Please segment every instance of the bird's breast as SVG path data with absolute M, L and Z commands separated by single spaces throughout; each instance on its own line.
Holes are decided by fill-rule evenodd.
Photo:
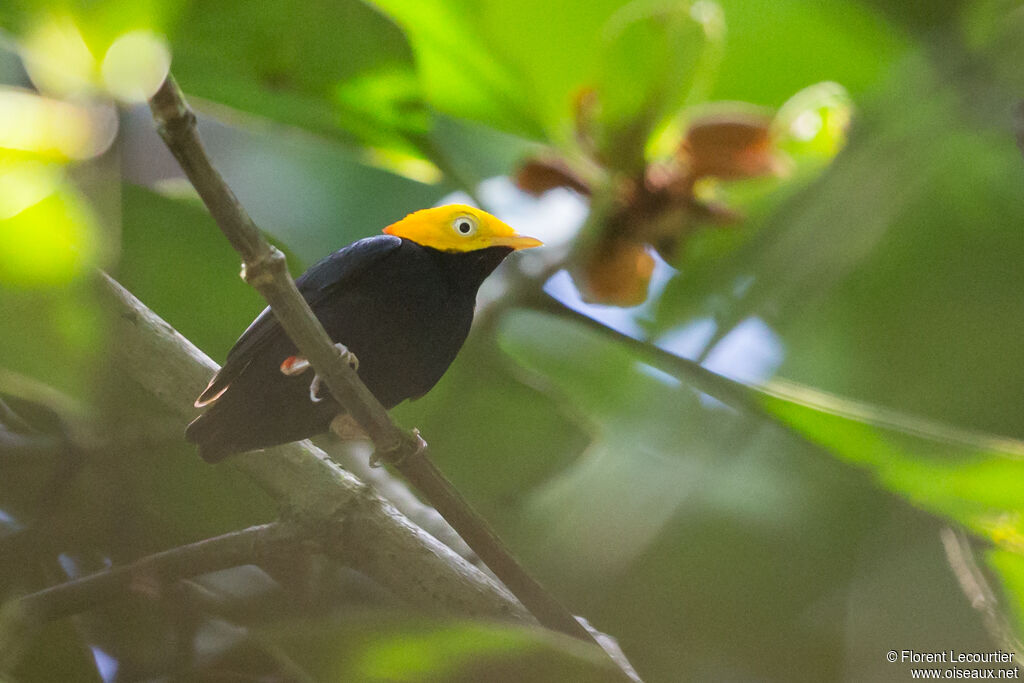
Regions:
M 332 338 L 345 344 L 359 358 L 359 375 L 384 406 L 390 407 L 406 399 L 421 396 L 437 382 L 454 359 L 469 332 L 472 320 L 475 297 L 448 287 L 442 274 L 425 265 L 419 268 L 400 268 L 378 273 L 327 304 L 318 314 Z

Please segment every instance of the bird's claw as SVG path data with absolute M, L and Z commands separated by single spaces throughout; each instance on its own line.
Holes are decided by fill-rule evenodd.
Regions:
M 316 403 L 322 402 L 324 398 L 318 395 L 321 384 L 321 378 L 319 374 L 315 374 L 309 389 L 309 395 L 311 402 Z
M 369 457 L 369 465 L 373 468 L 381 467 L 385 463 L 393 465 L 400 465 L 410 457 L 422 455 L 428 447 L 419 430 L 414 428 L 405 440 L 401 440 L 397 443 L 384 448 L 378 446 Z
M 359 361 L 355 354 L 342 344 L 338 343 L 334 345 L 338 348 L 342 359 L 355 371 L 358 371 L 359 367 Z

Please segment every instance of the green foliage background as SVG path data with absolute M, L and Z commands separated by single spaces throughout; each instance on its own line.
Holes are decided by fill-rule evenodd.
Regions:
M 512 173 L 515 163 L 546 145 L 574 156 L 573 99 L 583 86 L 601 92 L 600 142 L 616 170 L 636 170 L 649 139 L 688 106 L 728 99 L 776 109 L 802 88 L 830 80 L 846 90 L 855 108 L 848 144 L 834 160 L 798 149 L 791 178 L 735 184 L 721 189 L 748 217 L 739 227 L 698 231 L 665 284 L 644 307 L 619 315 L 636 334 L 730 374 L 752 358 L 784 380 L 760 392 L 722 378 L 707 381 L 605 334 L 538 311 L 508 310 L 474 333 L 453 368 L 427 398 L 395 409 L 400 422 L 424 431 L 441 466 L 547 586 L 620 643 L 645 680 L 906 680 L 908 669 L 883 658 L 892 649 L 984 651 L 1005 647 L 964 597 L 945 558 L 938 532 L 949 524 L 969 531 L 1011 628 L 1024 631 L 1024 445 L 978 434 L 1024 436 L 1024 234 L 1024 164 L 1013 140 L 1012 109 L 1020 93 L 1024 15 L 1015 3 L 992 0 L 930 4 L 926 13 L 886 0 L 553 3 L 497 0 L 263 3 L 105 0 L 86 3 L 15 1 L 0 9 L 5 38 L 0 77 L 12 86 L 30 86 L 24 54 L 49 22 L 71 22 L 97 60 L 118 35 L 141 28 L 167 38 L 176 77 L 202 114 L 201 130 L 220 169 L 263 229 L 289 252 L 294 273 L 320 256 L 458 190 L 480 194 L 480 181 Z M 105 316 L 94 300 L 92 267 L 101 267 L 218 361 L 262 304 L 236 276 L 237 259 L 196 200 L 175 190 L 176 168 L 151 131 L 146 109 L 124 107 L 114 148 L 86 161 L 43 160 L 60 168 L 58 220 L 0 221 L 0 393 L 38 399 L 37 383 L 58 388 L 82 409 L 73 419 L 103 424 L 111 442 L 53 487 L 60 463 L 0 457 L 0 588 L 6 597 L 149 552 L 273 518 L 268 501 L 232 469 L 202 465 L 174 426 L 139 434 L 157 410 L 105 365 Z M 19 670 L 19 680 L 111 680 L 96 650 L 117 663 L 121 677 L 274 671 L 285 657 L 320 680 L 598 680 L 597 667 L 572 645 L 518 629 L 411 615 L 368 588 L 315 601 L 281 580 L 239 571 L 223 576 L 218 588 L 241 598 L 232 624 L 210 619 L 191 634 L 208 654 L 188 659 L 171 600 L 131 596 L 97 613 L 50 626 Z M 37 158 L 8 148 L 0 159 L 4 173 Z M 543 203 L 513 195 L 515 201 L 543 222 Z M 78 231 L 53 237 L 62 220 Z

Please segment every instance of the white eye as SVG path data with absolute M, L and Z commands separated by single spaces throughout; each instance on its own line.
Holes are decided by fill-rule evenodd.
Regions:
M 465 215 L 460 215 L 453 221 L 452 226 L 457 233 L 463 236 L 469 236 L 476 232 L 477 226 L 477 220 L 471 216 Z

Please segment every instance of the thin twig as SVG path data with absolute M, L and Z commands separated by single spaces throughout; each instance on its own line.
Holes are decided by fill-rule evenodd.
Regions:
M 531 309 L 551 314 L 557 317 L 573 321 L 614 340 L 660 369 L 690 382 L 699 390 L 732 407 L 771 417 L 764 408 L 754 398 L 750 388 L 707 369 L 697 362 L 674 354 L 661 348 L 649 341 L 638 339 L 618 331 L 593 318 L 571 308 L 540 290 L 523 294 L 518 302 Z
M 9 671 L 19 659 L 25 645 L 39 628 L 48 621 L 78 613 L 117 598 L 135 587 L 140 590 L 156 592 L 177 580 L 248 563 L 297 547 L 309 538 L 309 532 L 298 526 L 279 522 L 252 527 L 147 556 L 133 562 L 63 583 L 26 595 L 7 604 L 0 613 L 0 671 Z
M 989 449 L 999 451 L 1005 458 L 1024 459 L 1024 447 L 1019 440 L 953 427 L 924 418 L 842 398 L 786 381 L 777 379 L 765 385 L 749 385 L 712 372 L 696 361 L 672 353 L 647 340 L 634 338 L 584 314 L 570 308 L 543 292 L 527 292 L 518 301 L 524 306 L 576 322 L 628 348 L 653 366 L 691 384 L 698 390 L 738 410 L 757 415 L 781 427 L 800 440 L 820 448 L 820 444 L 769 409 L 765 400 L 774 398 L 809 406 L 817 410 L 882 429 L 965 448 L 982 450 Z
M 1016 635 L 1011 621 L 1003 611 L 996 597 L 974 555 L 969 539 L 963 531 L 947 527 L 941 530 L 940 535 L 950 566 L 971 606 L 981 614 L 987 629 L 1000 646 L 1012 652 L 1018 666 L 1024 666 L 1024 645 Z
M 179 163 L 223 233 L 243 259 L 242 277 L 265 298 L 282 327 L 301 353 L 310 363 L 334 396 L 372 439 L 383 458 L 393 452 L 400 456 L 415 452 L 419 445 L 415 436 L 399 429 L 390 419 L 385 409 L 361 382 L 353 369 L 345 362 L 297 289 L 287 270 L 285 256 L 267 242 L 218 172 L 213 167 L 199 139 L 195 116 L 186 103 L 174 79 L 170 75 L 149 102 L 160 135 Z
M 147 591 L 159 590 L 165 585 L 177 580 L 255 562 L 259 559 L 294 550 L 301 546 L 313 550 L 311 531 L 303 527 L 283 522 L 274 522 L 254 526 L 149 555 L 126 565 L 119 566 L 60 584 L 19 598 L 19 610 L 33 618 L 42 621 L 55 619 L 84 611 L 124 594 L 126 588 L 132 585 L 144 586 Z
M 297 290 L 285 266 L 284 255 L 269 245 L 211 164 L 199 140 L 195 118 L 171 75 L 149 102 L 160 133 L 223 232 L 243 259 L 243 277 L 264 296 L 283 328 L 302 355 L 306 357 L 337 400 L 374 442 L 378 457 L 396 466 L 427 498 L 542 625 L 600 646 L 595 638 L 561 604 L 526 573 L 486 523 L 472 509 L 428 459 L 426 442 L 416 433 L 400 429 L 350 366 L 341 359 L 337 349 Z

